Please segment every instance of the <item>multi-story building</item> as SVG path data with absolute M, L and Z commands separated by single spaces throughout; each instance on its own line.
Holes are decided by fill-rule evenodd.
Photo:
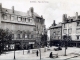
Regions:
M 14 6 L 12 6 L 12 9 L 3 8 L 1 2 L 0 5 L 0 28 L 6 30 L 7 30 L 12 33 L 12 39 L 13 37 L 12 41 L 16 43 L 16 47 L 19 48 L 20 48 L 24 47 L 25 49 L 29 46 L 32 48 L 35 46 L 37 41 L 39 41 L 39 40 L 35 38 L 39 37 L 42 33 L 43 31 L 44 33 L 44 28 L 45 24 L 44 26 L 45 18 L 44 20 L 43 16 L 39 16 L 36 12 L 35 14 L 34 10 L 32 6 L 27 12 L 23 12 L 17 11 L 14 9 Z
M 72 40 L 68 42 L 68 45 L 73 46 L 80 46 L 80 14 L 79 16 L 77 12 L 76 11 L 76 15 L 71 17 L 67 17 L 67 14 L 64 14 L 63 17 L 62 30 L 62 36 L 65 35 L 69 36 L 69 40 Z
M 55 23 L 55 19 L 52 25 L 52 26 L 49 27 L 50 31 L 50 43 L 51 47 L 52 45 L 56 45 L 61 44 L 62 36 L 62 24 L 61 23 L 57 24 Z

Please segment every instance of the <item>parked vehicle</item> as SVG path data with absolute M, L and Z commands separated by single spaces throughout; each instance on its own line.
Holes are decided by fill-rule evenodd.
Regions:
M 53 49 L 56 51 L 61 50 L 63 49 L 60 47 L 58 47 Z

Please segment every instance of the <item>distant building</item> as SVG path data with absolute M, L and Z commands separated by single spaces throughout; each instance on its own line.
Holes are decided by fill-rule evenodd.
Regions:
M 68 41 L 68 45 L 73 46 L 80 46 L 80 14 L 79 16 L 77 11 L 75 15 L 76 16 L 69 17 L 71 16 L 67 17 L 67 14 L 64 14 L 63 16 L 62 29 L 62 36 L 65 35 L 69 36 Z
M 0 28 L 5 29 L 3 30 L 7 30 L 12 33 L 13 42 L 12 43 L 16 42 L 14 43 L 16 43 L 16 48 L 21 48 L 22 50 L 23 46 L 25 50 L 26 49 L 30 46 L 30 48 L 35 48 L 33 47 L 37 45 L 35 44 L 40 42 L 38 42 L 40 38 L 40 36 L 42 33 L 43 31 L 44 33 L 44 28 L 45 24 L 44 26 L 45 18 L 44 20 L 43 16 L 39 16 L 38 14 L 34 12 L 34 8 L 32 6 L 27 12 L 23 12 L 17 11 L 14 9 L 14 6 L 12 6 L 12 9 L 3 8 L 1 2 L 0 5 Z
M 61 23 L 57 24 L 56 25 L 55 21 L 54 19 L 52 26 L 49 27 L 50 31 L 50 45 L 53 46 L 51 45 L 56 45 L 61 44 L 62 36 L 62 24 Z

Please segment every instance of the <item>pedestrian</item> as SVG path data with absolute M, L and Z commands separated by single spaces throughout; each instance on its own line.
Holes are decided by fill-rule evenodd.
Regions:
M 36 55 L 38 56 L 38 51 L 37 49 Z
M 53 58 L 52 51 L 49 56 L 51 58 Z
M 30 53 L 30 51 L 29 49 L 27 53 Z

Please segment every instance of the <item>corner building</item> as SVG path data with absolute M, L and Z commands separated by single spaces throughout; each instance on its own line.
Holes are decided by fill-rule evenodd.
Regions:
M 71 16 L 67 17 L 67 14 L 64 14 L 63 17 L 62 30 L 62 36 L 65 35 L 69 36 L 68 40 L 67 38 L 68 42 L 68 46 L 73 46 L 80 47 L 80 14 L 79 16 L 77 11 L 75 15 L 76 16 L 69 17 Z
M 1 2 L 0 5 L 0 28 L 1 28 L 8 31 L 12 33 L 12 42 L 10 43 L 15 43 L 16 45 L 16 49 L 24 49 L 22 48 L 26 49 L 31 48 L 35 48 L 36 46 L 36 44 L 38 40 L 37 38 L 40 38 L 40 36 L 43 32 L 44 34 L 44 30 L 45 24 L 44 26 L 45 18 L 44 20 L 43 16 L 39 16 L 38 14 L 34 12 L 34 8 L 32 6 L 27 12 L 23 12 L 17 11 L 14 9 L 14 6 L 12 6 L 12 9 L 3 8 Z
M 56 24 L 55 21 L 56 20 L 54 20 L 52 25 L 49 27 L 50 33 L 50 45 L 52 46 L 56 46 L 61 45 L 62 37 L 62 23 Z

